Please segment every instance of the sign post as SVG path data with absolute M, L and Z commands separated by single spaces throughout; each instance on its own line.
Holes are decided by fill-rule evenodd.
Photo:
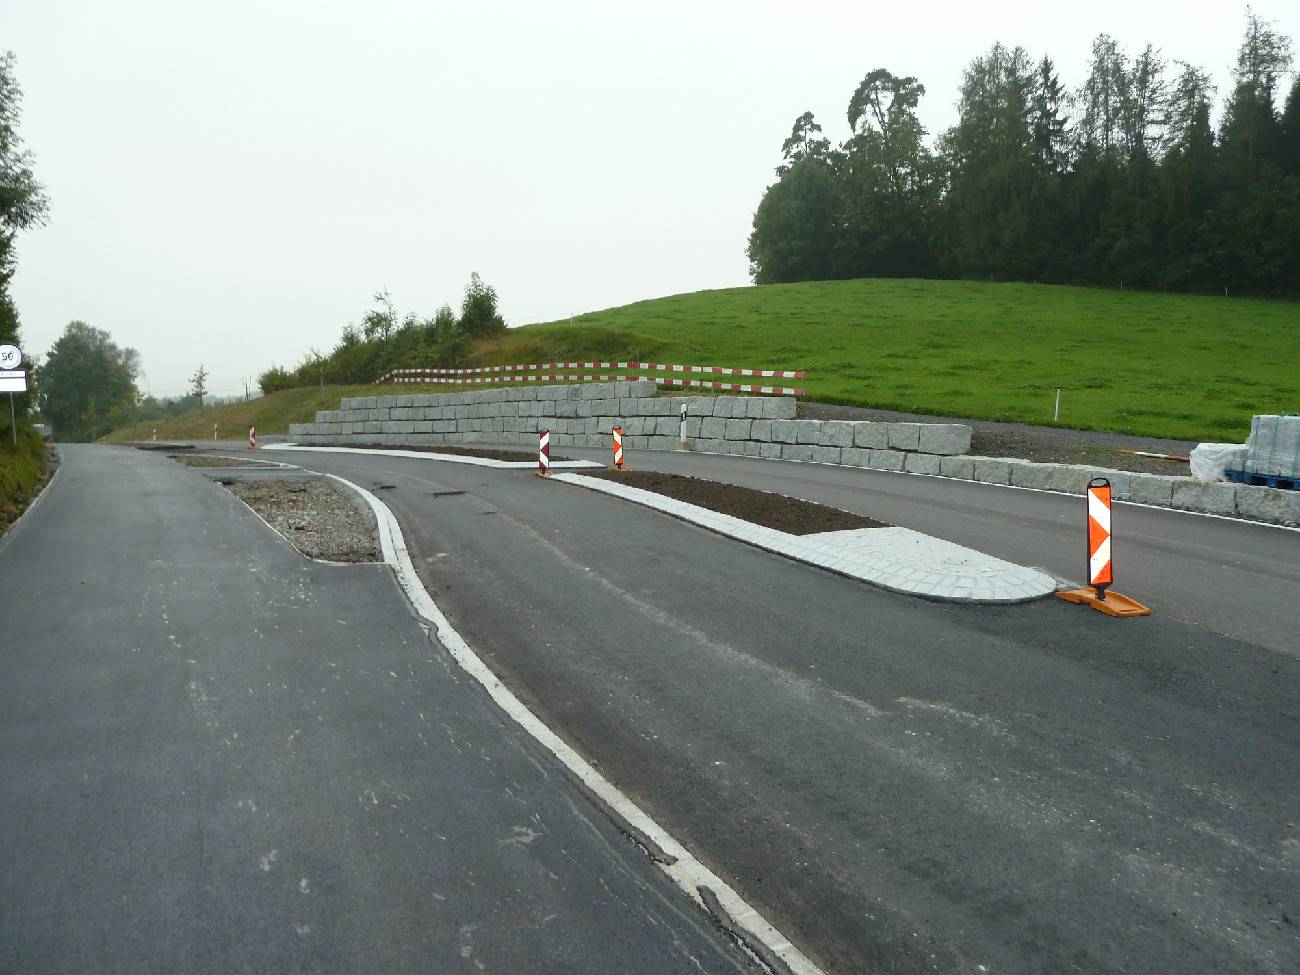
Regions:
M 11 433 L 13 442 L 16 446 L 16 421 L 14 399 L 14 392 L 23 392 L 27 391 L 26 372 L 18 368 L 22 361 L 22 353 L 17 347 L 5 344 L 0 346 L 0 390 L 9 392 L 11 423 Z

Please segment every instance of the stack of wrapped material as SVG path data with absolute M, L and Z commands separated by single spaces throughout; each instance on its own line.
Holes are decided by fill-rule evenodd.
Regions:
M 1253 417 L 1250 437 L 1247 442 L 1248 452 L 1245 469 L 1248 473 L 1293 478 L 1300 476 L 1300 415 L 1258 415 Z

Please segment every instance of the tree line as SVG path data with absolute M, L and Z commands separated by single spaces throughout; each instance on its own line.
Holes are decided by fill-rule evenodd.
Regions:
M 24 148 L 18 129 L 21 113 L 22 93 L 15 74 L 15 55 L 5 51 L 0 57 L 0 345 L 21 346 L 19 313 L 8 289 L 17 265 L 15 242 L 18 232 L 43 226 L 48 218 L 50 204 L 43 187 L 34 177 L 32 153 Z M 14 438 L 10 426 L 10 411 L 7 402 L 0 414 L 0 441 L 8 445 Z M 14 414 L 26 418 L 32 399 L 30 388 L 27 393 L 15 394 Z M 33 360 L 25 354 L 20 368 L 30 371 Z M 21 430 L 34 438 L 29 424 L 19 423 Z
M 848 103 L 849 139 L 833 147 L 810 111 L 798 117 L 782 147 L 783 161 L 757 207 L 747 248 L 755 284 L 862 277 L 972 278 L 1290 296 L 1300 294 L 1300 76 L 1294 79 L 1279 110 L 1292 62 L 1291 40 L 1248 10 L 1246 30 L 1232 75 L 1233 86 L 1216 127 L 1211 118 L 1216 90 L 1205 70 L 1181 61 L 1168 62 L 1150 45 L 1131 58 L 1105 33 L 1093 42 L 1086 81 L 1074 92 L 1065 90 L 1052 60 L 997 43 L 963 70 L 956 123 L 929 146 L 916 109 L 926 89 L 920 81 L 879 68 L 868 73 Z
M 264 393 L 316 384 L 351 384 L 369 382 L 395 368 L 447 368 L 461 366 L 472 341 L 504 333 L 506 325 L 498 309 L 498 293 L 474 271 L 464 292 L 459 315 L 446 303 L 431 317 L 423 318 L 411 312 L 400 319 L 386 289 L 373 295 L 374 307 L 363 317 L 360 325 L 348 324 L 335 348 L 325 355 L 311 348 L 296 369 L 288 370 L 274 365 L 258 377 L 258 384 Z

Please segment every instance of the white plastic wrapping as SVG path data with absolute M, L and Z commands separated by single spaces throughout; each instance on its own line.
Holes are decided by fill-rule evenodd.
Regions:
M 1242 470 L 1247 458 L 1249 447 L 1243 444 L 1201 443 L 1190 452 L 1191 474 L 1193 478 L 1205 481 L 1226 480 L 1224 473 L 1225 469 Z

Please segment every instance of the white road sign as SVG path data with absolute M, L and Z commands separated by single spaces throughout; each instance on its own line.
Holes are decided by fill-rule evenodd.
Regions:
M 18 348 L 12 345 L 0 345 L 0 371 L 9 370 L 16 370 L 20 366 L 22 359 L 22 353 Z
M 0 392 L 24 392 L 27 390 L 26 371 L 0 371 Z

